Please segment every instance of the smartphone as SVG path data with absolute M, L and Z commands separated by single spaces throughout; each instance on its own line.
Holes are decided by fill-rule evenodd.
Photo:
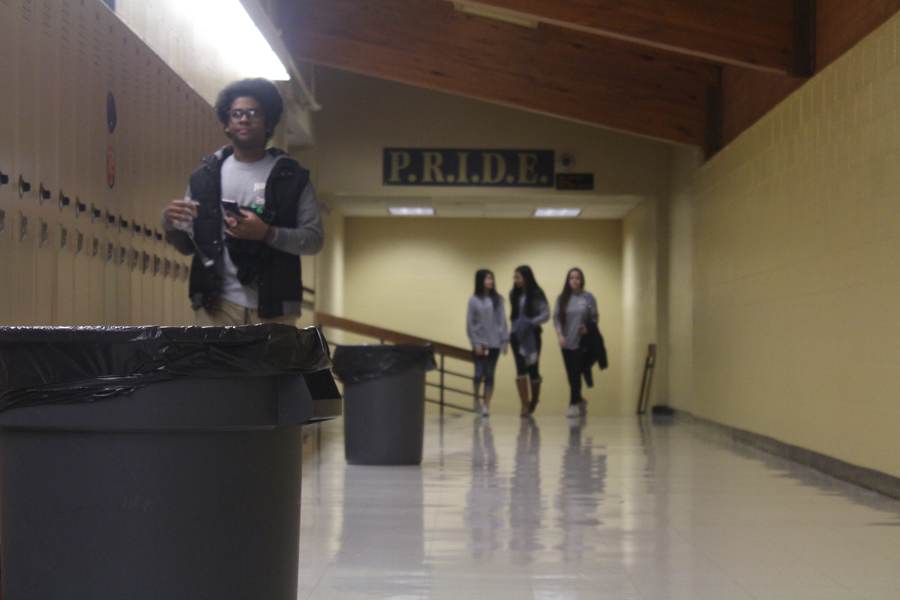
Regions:
M 221 202 L 224 209 L 226 212 L 236 213 L 234 214 L 242 215 L 240 208 L 237 202 L 230 200 L 226 200 L 222 199 Z

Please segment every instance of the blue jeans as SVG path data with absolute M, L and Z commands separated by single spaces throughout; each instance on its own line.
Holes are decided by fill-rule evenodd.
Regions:
M 475 368 L 474 382 L 477 384 L 484 382 L 486 393 L 494 390 L 494 375 L 500 352 L 500 348 L 490 348 L 481 356 L 476 355 L 473 349 L 473 356 Z
M 510 342 L 516 366 L 517 376 L 520 377 L 528 375 L 532 382 L 540 380 L 539 369 L 539 360 L 533 365 L 526 365 L 525 357 L 520 354 L 519 350 L 520 346 L 515 337 L 512 337 Z M 540 355 L 542 345 L 541 332 L 537 330 L 534 332 L 538 355 Z

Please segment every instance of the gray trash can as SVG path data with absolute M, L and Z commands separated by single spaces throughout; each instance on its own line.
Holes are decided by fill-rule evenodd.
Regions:
M 295 600 L 298 583 L 302 424 L 340 416 L 341 400 L 331 376 L 327 345 L 317 330 L 275 325 L 234 328 L 0 328 L 0 578 L 3 600 L 27 600 L 125 598 L 130 600 L 265 599 Z
M 338 346 L 334 354 L 334 373 L 344 385 L 344 414 L 345 458 L 350 465 L 419 465 L 422 461 L 424 429 L 425 373 L 435 368 L 433 347 L 429 345 L 417 345 L 405 344 L 381 345 Z

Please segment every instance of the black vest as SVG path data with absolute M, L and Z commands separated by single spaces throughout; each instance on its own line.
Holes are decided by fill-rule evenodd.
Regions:
M 225 246 L 238 271 L 238 279 L 243 286 L 256 284 L 259 294 L 258 314 L 263 318 L 274 318 L 284 315 L 283 302 L 301 302 L 303 295 L 300 257 L 276 249 L 261 241 L 236 240 L 222 234 L 221 181 L 221 164 L 233 151 L 229 145 L 222 149 L 221 157 L 214 154 L 204 158 L 204 165 L 190 175 L 190 197 L 199 203 L 198 213 L 193 222 L 195 240 L 206 256 L 218 263 Z M 266 183 L 263 221 L 275 227 L 296 228 L 300 197 L 309 182 L 309 172 L 279 150 L 269 149 L 272 156 L 282 156 L 274 166 Z M 192 264 L 189 285 L 189 294 L 194 306 L 214 307 L 219 295 L 217 265 L 207 268 L 195 253 Z

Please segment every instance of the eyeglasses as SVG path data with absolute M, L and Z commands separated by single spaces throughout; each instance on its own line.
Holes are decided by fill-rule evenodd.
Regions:
M 260 120 L 263 116 L 263 111 L 260 109 L 234 109 L 227 112 L 232 121 L 239 121 L 246 115 L 251 120 Z

